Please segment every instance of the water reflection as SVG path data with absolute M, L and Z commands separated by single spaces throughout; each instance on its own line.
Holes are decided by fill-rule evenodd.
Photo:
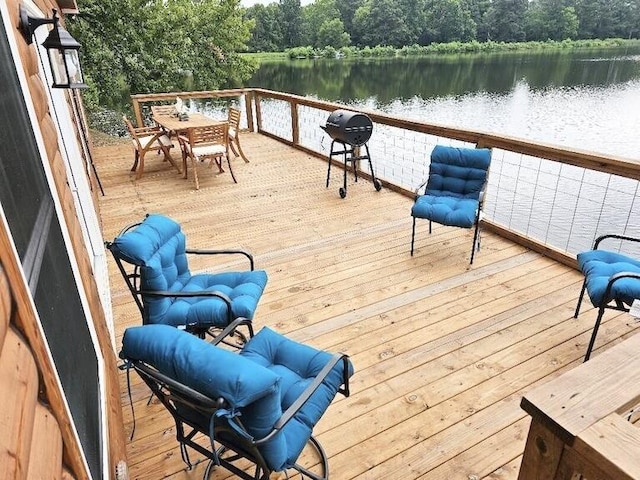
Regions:
M 304 95 L 312 95 L 324 99 L 350 103 L 374 96 L 381 107 L 398 100 L 407 100 L 417 96 L 423 99 L 482 92 L 500 94 L 509 93 L 520 81 L 525 81 L 533 91 L 553 87 L 597 86 L 623 83 L 640 78 L 640 62 L 636 53 L 623 50 L 611 49 L 607 50 L 556 51 L 552 52 L 451 55 L 417 58 L 357 59 L 330 60 L 324 59 L 263 63 L 248 85 Z
M 630 158 L 640 158 L 640 137 L 636 134 L 640 126 L 640 46 L 633 50 L 620 49 L 462 55 L 415 58 L 295 61 L 263 64 L 251 81 L 250 85 L 340 102 L 360 108 L 373 109 L 399 116 L 426 122 L 499 134 Z

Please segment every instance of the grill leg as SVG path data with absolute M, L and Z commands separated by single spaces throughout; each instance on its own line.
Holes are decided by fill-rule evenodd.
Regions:
M 343 187 L 340 191 L 340 195 L 342 199 L 346 197 L 347 189 L 347 173 L 348 167 L 347 165 L 348 161 L 346 144 L 344 147 L 343 159 L 344 163 L 343 176 Z
M 335 141 L 332 141 L 330 149 L 329 159 L 328 162 L 328 166 L 326 182 L 326 188 L 330 187 L 329 186 L 331 167 L 332 160 L 333 156 L 334 146 Z

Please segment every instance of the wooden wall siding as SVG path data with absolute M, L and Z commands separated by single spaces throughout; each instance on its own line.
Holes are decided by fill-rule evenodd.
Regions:
M 27 342 L 12 322 L 13 317 L 12 300 L 10 285 L 0 263 L 0 392 L 0 470 L 2 478 L 13 479 L 60 478 L 75 479 L 63 461 L 63 442 L 61 429 L 54 415 L 38 398 L 39 384 L 39 373 L 34 355 Z M 43 400 L 48 403 L 48 398 Z
M 11 23 L 16 26 L 15 33 L 22 64 L 44 141 L 48 161 L 52 169 L 57 193 L 63 208 L 65 223 L 70 233 L 72 246 L 80 270 L 84 290 L 87 296 L 93 322 L 99 341 L 99 345 L 105 365 L 106 375 L 107 414 L 110 462 L 110 471 L 115 471 L 115 466 L 121 461 L 126 460 L 125 441 L 117 375 L 117 361 L 100 298 L 93 274 L 90 258 L 83 242 L 83 237 L 64 165 L 62 159 L 55 126 L 49 110 L 46 92 L 47 86 L 43 84 L 39 72 L 39 63 L 34 44 L 28 46 L 17 30 L 19 22 L 19 0 L 7 0 L 8 10 L 12 16 Z M 54 1 L 36 0 L 36 4 L 49 17 L 53 8 L 59 8 Z

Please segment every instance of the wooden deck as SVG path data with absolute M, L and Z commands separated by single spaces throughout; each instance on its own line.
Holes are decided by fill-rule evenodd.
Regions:
M 148 155 L 145 175 L 137 184 L 129 170 L 134 156 L 130 145 L 97 148 L 94 159 L 106 193 L 100 204 L 105 239 L 112 239 L 122 227 L 153 211 L 163 213 L 181 222 L 190 248 L 242 247 L 254 253 L 257 268 L 266 269 L 270 279 L 254 321 L 258 329 L 265 324 L 290 337 L 321 348 L 349 353 L 356 369 L 349 398 L 338 397 L 314 431 L 328 453 L 332 479 L 516 479 L 530 421 L 519 405 L 524 392 L 581 363 L 596 313 L 587 302 L 578 320 L 572 318 L 582 279 L 581 274 L 491 233 L 483 231 L 482 248 L 471 267 L 468 263 L 472 231 L 437 226 L 429 236 L 427 222 L 419 222 L 415 257 L 410 257 L 411 200 L 387 189 L 376 192 L 369 181 L 350 182 L 345 200 L 338 195 L 342 171 L 333 168 L 330 189 L 325 189 L 326 163 L 259 134 L 243 134 L 242 143 L 251 164 L 238 159 L 232 164 L 239 183 L 234 185 L 229 174 L 200 168 L 200 191 L 195 191 L 192 177 L 184 181 L 160 156 Z M 148 390 L 132 374 L 132 390 L 136 419 L 135 437 L 128 447 L 130 476 L 136 479 L 201 479 L 204 465 L 186 472 L 174 435 L 172 419 L 156 402 L 147 406 Z M 138 312 L 112 261 L 111 276 L 117 345 L 125 328 L 141 323 Z M 608 312 L 600 331 L 596 348 L 606 348 L 635 332 L 637 325 L 628 315 Z M 120 374 L 126 432 L 132 431 L 132 418 L 124 373 Z M 229 262 L 214 268 L 242 268 L 245 264 Z M 193 263 L 192 270 L 210 267 Z M 228 477 L 222 471 L 215 479 Z

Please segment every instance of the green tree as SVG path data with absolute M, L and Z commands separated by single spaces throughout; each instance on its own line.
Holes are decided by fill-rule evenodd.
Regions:
M 489 39 L 494 41 L 517 42 L 525 40 L 525 31 L 524 20 L 528 5 L 528 0 L 493 0 L 485 15 L 485 22 Z
M 249 77 L 254 68 L 251 63 L 241 58 L 238 53 L 246 48 L 245 44 L 249 37 L 249 23 L 242 20 L 237 0 L 200 0 L 196 2 L 189 0 L 78 0 L 82 14 L 68 20 L 67 25 L 72 34 L 83 46 L 81 52 L 84 70 L 91 89 L 91 95 L 101 106 L 117 104 L 125 89 L 130 94 L 183 90 L 187 84 L 195 89 L 213 89 L 235 85 Z
M 346 31 L 352 35 L 353 33 L 353 23 L 355 15 L 356 10 L 363 5 L 365 0 L 340 0 L 336 5 L 338 9 Z
M 284 50 L 283 29 L 283 24 L 281 11 L 279 5 L 274 2 L 266 6 L 259 4 L 250 7 L 245 11 L 244 18 L 249 21 L 253 21 L 253 27 L 251 37 L 248 43 L 249 50 L 254 52 L 263 51 L 279 51 Z
M 404 19 L 403 12 L 399 3 L 394 0 L 366 0 L 364 4 L 356 11 L 354 19 L 354 31 L 359 44 L 369 46 L 382 45 L 386 45 L 398 47 L 414 43 L 411 39 L 412 35 Z
M 568 0 L 535 0 L 529 4 L 526 21 L 527 40 L 562 40 L 570 38 L 577 38 L 579 22 L 574 8 L 571 4 L 575 2 Z
M 283 48 L 289 48 L 301 45 L 302 35 L 302 15 L 301 11 L 300 0 L 280 0 L 279 7 L 280 5 L 281 14 L 283 41 Z
M 316 1 L 302 8 L 302 35 L 301 44 L 306 45 L 312 45 L 318 49 L 330 44 L 324 43 L 327 39 L 319 40 L 318 37 L 323 24 L 336 20 L 340 21 L 342 27 L 340 32 L 335 32 L 339 35 L 344 32 L 344 25 L 340 19 L 340 13 L 336 4 L 336 0 L 316 0 Z M 326 35 L 326 28 L 323 34 Z
M 631 38 L 637 38 L 639 34 L 640 22 L 640 5 L 638 0 L 575 0 L 575 9 L 579 22 L 579 38 L 610 38 L 614 37 Z
M 463 8 L 463 3 L 459 0 L 429 0 L 425 23 L 426 27 L 420 37 L 420 43 L 427 44 L 434 42 L 469 41 L 474 40 L 476 36 L 476 25 L 471 16 L 471 12 L 467 9 Z
M 317 34 L 316 45 L 319 48 L 330 46 L 338 49 L 350 45 L 351 42 L 350 35 L 344 31 L 344 26 L 342 22 L 339 18 L 333 18 L 335 19 L 325 21 L 320 27 Z

